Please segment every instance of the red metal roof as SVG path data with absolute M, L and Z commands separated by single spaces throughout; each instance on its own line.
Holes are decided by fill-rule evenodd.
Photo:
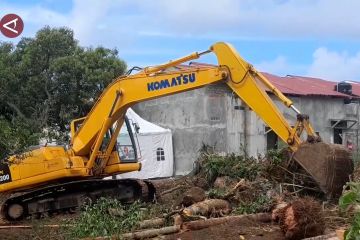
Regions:
M 311 96 L 326 96 L 347 98 L 351 98 L 352 96 L 338 92 L 335 89 L 337 82 L 330 81 L 317 78 L 297 76 L 287 76 L 283 77 L 268 73 L 262 72 L 263 75 L 276 87 L 283 93 L 288 95 Z M 191 62 L 190 65 L 180 65 L 179 68 L 182 69 L 189 67 L 211 67 L 215 65 L 201 63 Z M 352 82 L 353 92 L 354 95 L 360 96 L 360 83 Z
M 352 96 L 343 93 L 337 92 L 335 89 L 337 82 L 330 81 L 317 78 L 297 76 L 288 76 L 282 77 L 267 73 L 262 74 L 271 82 L 282 92 L 285 94 L 293 95 L 312 96 L 324 96 L 343 97 L 347 98 Z M 359 93 L 360 91 L 360 85 L 359 87 Z

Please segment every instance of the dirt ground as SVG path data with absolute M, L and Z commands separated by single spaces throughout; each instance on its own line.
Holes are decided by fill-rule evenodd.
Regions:
M 200 230 L 194 231 L 186 231 L 184 232 L 166 236 L 161 239 L 174 240 L 193 240 L 214 239 L 237 240 L 246 239 L 250 240 L 267 239 L 285 239 L 283 234 L 278 226 L 270 224 L 260 223 L 244 219 L 242 220 L 234 221 L 229 223 L 223 224 Z M 0 239 L 8 240 L 17 239 L 39 239 L 37 240 L 46 239 L 65 239 L 65 237 L 61 231 L 61 229 L 47 228 L 41 227 L 34 222 L 34 229 L 0 229 Z
M 164 239 L 171 240 L 192 240 L 215 239 L 238 240 L 245 239 L 250 240 L 267 239 L 271 239 L 275 240 L 279 239 L 285 239 L 283 234 L 278 226 L 279 225 L 274 225 L 256 222 L 244 219 L 236 221 L 229 223 L 227 223 L 196 231 L 189 231 L 176 234 L 168 236 Z
M 155 239 L 178 240 L 198 240 L 209 239 L 240 240 L 244 239 L 248 240 L 269 239 L 285 239 L 283 232 L 280 229 L 278 224 L 274 223 L 263 223 L 247 219 L 237 219 L 230 222 L 195 231 L 186 231 L 175 234 L 164 236 L 160 238 L 153 238 Z M 36 219 L 19 222 L 13 225 L 27 225 L 33 227 L 30 229 L 0 229 L 0 240 L 24 239 L 25 240 L 36 239 L 40 240 L 44 239 L 71 239 L 64 235 L 64 229 L 60 228 L 53 228 L 45 227 L 42 225 L 57 224 L 78 216 L 75 214 L 70 215 L 59 215 L 52 218 L 48 218 L 37 220 Z M 329 208 L 325 211 L 326 219 L 326 232 L 330 232 L 341 227 L 345 227 L 346 225 L 338 216 L 335 209 Z M 333 222 L 334 218 L 338 221 Z

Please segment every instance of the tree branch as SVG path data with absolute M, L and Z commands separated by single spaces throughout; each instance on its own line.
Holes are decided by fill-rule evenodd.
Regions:
M 21 110 L 14 104 L 10 102 L 6 102 L 7 105 L 15 111 L 17 115 L 21 118 L 26 119 L 25 114 L 23 114 Z

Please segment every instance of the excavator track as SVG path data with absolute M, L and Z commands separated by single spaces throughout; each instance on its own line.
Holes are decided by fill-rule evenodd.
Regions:
M 109 180 L 95 179 L 87 180 L 74 181 L 36 188 L 27 192 L 5 193 L 0 193 L 1 219 L 0 224 L 6 224 L 32 216 L 38 217 L 44 214 L 48 214 L 71 211 L 81 208 L 85 205 L 94 203 L 98 199 L 102 197 L 111 197 L 119 200 L 123 203 L 131 203 L 137 200 L 150 201 L 155 197 L 155 190 L 151 182 L 134 179 L 115 179 Z
M 0 193 L 0 212 L 2 213 L 3 211 L 3 207 L 8 198 L 12 195 L 8 193 Z M 9 222 L 6 218 L 4 214 L 2 214 L 0 214 L 0 225 L 4 225 L 9 223 Z

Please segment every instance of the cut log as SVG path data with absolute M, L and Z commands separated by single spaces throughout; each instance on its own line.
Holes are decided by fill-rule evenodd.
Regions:
M 129 233 L 123 234 L 121 239 L 144 239 L 154 237 L 161 235 L 164 235 L 176 233 L 180 231 L 180 226 L 168 226 L 170 227 L 166 227 L 158 229 L 150 229 L 142 231 L 131 233 Z M 114 238 L 117 239 L 119 238 Z
M 196 203 L 188 207 L 183 210 L 183 215 L 186 216 L 199 216 L 197 215 L 204 216 L 210 216 L 216 214 L 220 215 L 227 214 L 231 212 L 231 208 L 229 202 L 225 200 L 221 199 L 210 199 L 200 202 Z
M 33 225 L 2 225 L 1 227 L 0 225 L 0 229 L 30 229 L 34 227 Z M 55 228 L 66 227 L 70 227 L 74 225 L 69 224 L 59 225 L 53 224 L 55 225 L 43 225 L 40 227 L 49 228 Z
M 173 217 L 174 221 L 174 225 L 177 226 L 181 226 L 183 224 L 183 220 L 181 215 L 179 214 L 177 214 Z
M 142 229 L 152 228 L 156 227 L 160 227 L 165 225 L 165 219 L 163 218 L 153 218 L 155 219 L 145 220 L 140 222 L 139 224 L 139 228 Z
M 245 219 L 253 221 L 262 222 L 271 222 L 271 214 L 267 213 L 259 213 L 257 214 L 240 215 L 236 216 L 230 216 L 218 218 L 214 218 L 205 220 L 200 220 L 188 222 L 183 223 L 182 228 L 184 230 L 198 230 L 212 226 L 238 220 Z
M 92 238 L 84 238 L 81 240 L 93 240 L 118 239 L 144 239 L 156 237 L 160 235 L 164 235 L 176 233 L 180 231 L 180 226 L 172 226 L 168 227 L 164 227 L 159 229 L 151 229 L 130 233 L 126 233 L 119 236 L 108 236 Z

